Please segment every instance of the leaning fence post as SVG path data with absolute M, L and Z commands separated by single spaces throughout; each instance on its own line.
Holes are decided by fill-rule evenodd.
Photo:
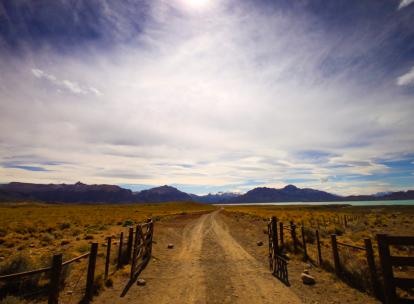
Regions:
M 122 264 L 122 255 L 123 239 L 123 232 L 121 232 L 120 236 L 119 245 L 118 256 L 117 267 L 118 269 L 121 268 Z
M 339 278 L 341 275 L 341 269 L 339 255 L 337 242 L 336 235 L 334 234 L 331 235 L 331 240 L 333 256 L 335 271 L 336 274 Z
M 284 235 L 283 222 L 279 222 L 279 227 L 280 243 L 280 249 L 282 250 L 284 246 Z
M 321 246 L 319 234 L 319 230 L 316 230 L 315 234 L 316 234 L 317 247 L 318 255 L 318 263 L 321 267 L 323 260 L 322 262 Z
M 297 253 L 297 245 L 296 230 L 296 226 L 292 220 L 290 223 L 291 233 L 292 241 L 293 239 L 294 252 Z
M 51 271 L 50 282 L 49 291 L 48 304 L 58 304 L 60 283 L 62 270 L 62 254 L 55 254 L 53 257 Z
M 275 216 L 272 216 L 271 221 L 271 225 L 272 236 L 273 247 L 274 255 L 275 257 L 277 253 L 278 255 L 278 242 L 277 225 L 277 220 Z
M 91 301 L 93 297 L 94 285 L 94 279 L 96 263 L 98 247 L 98 243 L 92 243 L 89 259 L 87 277 L 85 294 L 85 298 L 86 302 L 87 302 Z
M 375 295 L 379 300 L 381 296 L 380 293 L 380 288 L 378 283 L 377 274 L 374 257 L 373 249 L 371 239 L 367 238 L 363 240 L 365 245 L 366 251 L 367 263 L 369 267 L 371 280 L 372 287 L 374 295 Z
M 128 240 L 127 247 L 127 251 L 125 260 L 125 264 L 129 264 L 130 262 L 132 252 L 133 240 L 134 228 L 132 227 L 129 228 Z
M 136 261 L 136 258 L 137 260 L 139 242 L 141 242 L 140 233 L 140 225 L 137 225 L 135 233 L 135 238 L 133 248 L 133 252 L 131 266 L 130 278 L 132 281 L 135 275 Z
M 105 280 L 108 278 L 109 270 L 110 261 L 111 247 L 111 243 L 112 237 L 108 237 L 107 240 L 107 250 L 106 255 L 105 268 L 105 272 L 104 276 Z
M 303 225 L 301 227 L 301 231 L 303 246 L 303 257 L 305 261 L 306 261 L 308 257 L 307 254 L 307 249 L 305 235 L 305 229 Z

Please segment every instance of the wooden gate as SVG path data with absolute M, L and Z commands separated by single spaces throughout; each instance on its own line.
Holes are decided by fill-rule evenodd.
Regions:
M 380 259 L 384 282 L 385 304 L 406 303 L 413 303 L 413 299 L 403 299 L 398 297 L 396 290 L 398 288 L 407 289 L 414 288 L 414 278 L 403 278 L 394 276 L 393 267 L 414 266 L 414 257 L 391 256 L 390 246 L 394 245 L 401 246 L 414 246 L 414 237 L 402 236 L 389 236 L 385 234 L 378 234 L 377 236 Z
M 269 267 L 272 274 L 285 284 L 289 286 L 288 273 L 288 264 L 287 260 L 280 255 L 278 243 L 277 220 L 275 217 L 272 217 L 268 224 L 269 251 Z
M 138 224 L 136 228 L 133 249 L 131 268 L 130 279 L 134 281 L 146 266 L 151 259 L 152 247 L 153 232 L 154 226 L 152 219 L 148 219 L 146 223 Z

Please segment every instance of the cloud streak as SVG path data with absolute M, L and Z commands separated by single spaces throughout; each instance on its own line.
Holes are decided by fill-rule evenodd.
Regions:
M 79 84 L 76 82 L 71 81 L 67 80 L 61 80 L 57 79 L 54 75 L 47 74 L 47 73 L 39 69 L 31 69 L 32 73 L 36 78 L 45 80 L 51 84 L 57 87 L 57 88 L 64 89 L 74 94 L 93 94 L 97 96 L 101 96 L 102 94 L 99 90 L 93 87 L 84 87 Z
M 397 80 L 397 84 L 400 86 L 410 86 L 414 85 L 414 67 L 412 67 L 408 72 L 400 76 Z
M 401 0 L 401 1 L 398 8 L 401 9 L 405 7 L 406 7 L 414 2 L 414 0 Z
M 246 2 L 218 1 L 206 10 L 193 10 L 178 1 L 147 1 L 142 11 L 128 1 L 118 4 L 102 1 L 91 16 L 92 20 L 100 20 L 102 32 L 92 29 L 88 22 L 82 27 L 96 34 L 79 37 L 73 33 L 67 34 L 69 52 L 60 50 L 61 41 L 51 34 L 31 38 L 42 41 L 43 48 L 29 47 L 22 57 L 13 56 L 4 48 L 2 53 L 0 84 L 0 128 L 9 131 L 0 133 L 0 158 L 25 162 L 19 165 L 35 166 L 36 162 L 56 162 L 52 172 L 33 172 L 3 167 L 0 182 L 15 180 L 42 182 L 76 182 L 156 185 L 174 184 L 204 192 L 214 189 L 243 191 L 258 185 L 279 186 L 294 181 L 299 185 L 319 188 L 343 194 L 368 193 L 405 187 L 391 176 L 394 169 L 383 161 L 399 159 L 413 160 L 414 140 L 412 136 L 414 110 L 411 96 L 401 89 L 412 81 L 410 77 L 396 75 L 409 60 L 384 72 L 384 58 L 376 55 L 389 44 L 389 31 L 374 34 L 367 25 L 366 30 L 341 28 L 324 24 L 305 8 L 273 7 Z M 137 25 L 132 13 L 145 18 Z M 413 175 L 409 181 L 414 186 Z

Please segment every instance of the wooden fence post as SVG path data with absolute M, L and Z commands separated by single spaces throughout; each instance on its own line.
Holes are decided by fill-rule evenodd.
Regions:
M 125 264 L 129 264 L 130 263 L 132 251 L 133 241 L 134 228 L 132 227 L 130 227 L 129 230 L 128 238 L 127 249 L 125 261 Z
M 92 243 L 89 259 L 87 277 L 85 295 L 85 301 L 87 302 L 91 301 L 93 297 L 94 287 L 94 280 L 96 263 L 98 247 L 98 243 Z
M 371 282 L 374 295 L 379 299 L 381 298 L 380 289 L 381 291 L 378 281 L 377 273 L 375 263 L 373 249 L 371 239 L 367 238 L 363 240 L 365 245 L 366 251 L 367 263 L 369 267 L 370 273 Z
M 58 304 L 59 298 L 59 291 L 61 278 L 62 268 L 62 254 L 55 254 L 53 257 L 51 270 L 50 283 L 49 289 L 48 304 Z
M 347 227 L 347 217 L 348 216 L 344 215 L 344 226 Z
M 279 222 L 279 227 L 280 243 L 280 250 L 283 250 L 284 244 L 284 233 L 283 222 Z
M 305 229 L 303 225 L 301 227 L 301 231 L 303 247 L 303 258 L 306 262 L 307 258 L 308 260 L 307 249 L 305 235 Z
M 337 235 L 333 234 L 331 236 L 331 241 L 333 256 L 335 271 L 336 274 L 339 278 L 341 275 L 341 268 L 339 256 L 337 241 L 336 236 Z
M 387 234 L 378 234 L 377 237 L 378 244 L 378 248 L 380 259 L 383 277 L 384 283 L 384 299 L 386 304 L 392 304 L 396 302 L 395 286 L 393 282 L 393 273 L 390 254 L 389 245 L 387 241 Z
M 275 257 L 277 253 L 278 255 L 278 240 L 277 225 L 277 221 L 276 217 L 272 216 L 271 221 L 272 237 L 273 247 L 274 255 Z
M 316 234 L 317 247 L 318 257 L 318 262 L 319 266 L 321 266 L 323 262 L 322 258 L 321 249 L 321 245 L 320 241 L 319 230 L 316 230 L 315 234 Z
M 123 239 L 123 232 L 121 232 L 120 236 L 119 245 L 118 256 L 117 267 L 118 269 L 121 268 L 122 264 L 122 255 Z
M 292 241 L 293 239 L 294 252 L 297 253 L 298 249 L 297 243 L 296 230 L 296 226 L 292 220 L 290 223 L 291 233 Z
M 105 280 L 108 278 L 110 262 L 111 247 L 111 243 L 112 237 L 108 237 L 107 240 L 107 248 L 106 255 L 105 268 L 105 272 L 104 276 Z

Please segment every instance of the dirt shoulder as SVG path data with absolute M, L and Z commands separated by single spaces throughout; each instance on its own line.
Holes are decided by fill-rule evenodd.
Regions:
M 94 303 L 129 303 L 142 302 L 165 303 L 354 303 L 376 303 L 372 298 L 357 291 L 336 280 L 331 274 L 311 270 L 318 283 L 313 286 L 304 286 L 300 280 L 300 275 L 306 264 L 292 259 L 289 268 L 291 287 L 287 287 L 270 274 L 267 264 L 267 251 L 266 245 L 260 247 L 255 244 L 260 239 L 266 244 L 266 237 L 263 233 L 264 222 L 246 218 L 239 218 L 218 211 L 200 215 L 184 215 L 157 222 L 155 228 L 154 259 L 140 276 L 147 281 L 145 286 L 133 285 L 125 297 L 119 297 L 128 280 L 128 271 L 118 273 L 114 278 L 114 287 L 108 288 L 94 299 Z M 174 243 L 174 249 L 166 249 L 169 243 Z

